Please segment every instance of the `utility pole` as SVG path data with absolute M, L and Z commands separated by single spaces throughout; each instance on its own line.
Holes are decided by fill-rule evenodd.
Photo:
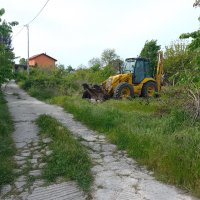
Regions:
M 27 71 L 29 77 L 29 70 L 30 72 L 29 65 L 29 24 L 26 24 L 25 26 L 27 29 Z

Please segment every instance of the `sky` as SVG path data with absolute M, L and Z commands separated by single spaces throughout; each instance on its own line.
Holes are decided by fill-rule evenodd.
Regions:
M 135 57 L 139 55 L 146 41 L 154 39 L 163 49 L 172 42 L 177 40 L 182 33 L 191 32 L 197 30 L 200 26 L 198 19 L 200 15 L 200 8 L 193 8 L 194 0 L 119 0 L 49 0 L 46 6 L 40 14 L 29 26 L 29 43 L 30 41 L 29 51 L 30 57 L 37 54 L 44 53 L 58 60 L 56 64 L 62 64 L 66 66 L 71 65 L 74 69 L 81 65 L 88 66 L 88 61 L 95 57 L 101 57 L 102 52 L 106 49 L 115 49 L 116 53 L 123 59 L 130 57 Z M 0 0 L 0 8 L 4 8 L 6 12 L 3 18 L 7 21 L 18 21 L 19 25 L 13 28 L 13 44 L 15 56 L 21 58 L 27 58 L 27 29 L 23 26 L 30 22 L 38 13 L 48 0 Z

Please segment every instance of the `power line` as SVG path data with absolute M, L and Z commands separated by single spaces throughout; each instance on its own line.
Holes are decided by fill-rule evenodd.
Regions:
M 30 23 L 25 24 L 13 37 L 13 39 L 19 35 L 21 33 L 25 26 L 26 26 L 32 23 L 41 13 L 46 6 L 50 0 L 47 0 L 43 7 L 42 7 L 35 17 L 30 21 L 28 22 Z
M 41 9 L 37 14 L 30 22 L 25 25 L 27 25 L 31 24 L 40 14 L 46 6 L 47 4 L 50 0 L 47 0 L 43 7 Z
M 16 38 L 15 37 L 19 35 L 24 28 L 24 25 L 13 37 L 12 39 Z

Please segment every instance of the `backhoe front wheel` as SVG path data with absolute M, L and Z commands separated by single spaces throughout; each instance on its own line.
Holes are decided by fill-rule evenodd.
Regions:
M 150 82 L 146 82 L 143 86 L 142 88 L 141 95 L 143 97 L 152 97 L 157 95 L 158 93 L 158 88 L 156 83 L 152 81 L 148 81 Z
M 117 86 L 114 91 L 114 98 L 118 99 L 127 98 L 132 98 L 134 97 L 134 93 L 133 86 L 130 85 L 130 84 L 126 82 L 123 82 L 118 85 Z

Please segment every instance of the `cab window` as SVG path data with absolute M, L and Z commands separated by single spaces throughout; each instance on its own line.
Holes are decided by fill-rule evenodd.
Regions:
M 144 61 L 142 60 L 137 60 L 134 71 L 133 82 L 134 83 L 140 83 L 145 77 L 144 65 Z

